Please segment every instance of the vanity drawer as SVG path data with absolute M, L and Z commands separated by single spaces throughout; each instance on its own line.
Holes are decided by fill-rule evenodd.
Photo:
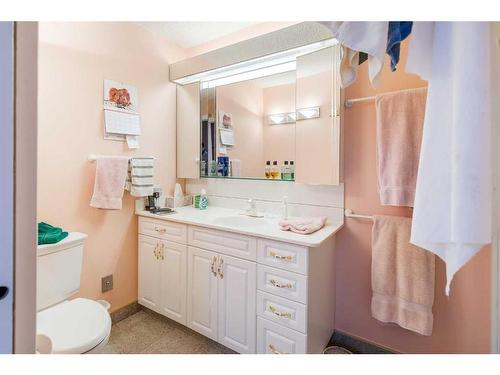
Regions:
M 305 305 L 267 293 L 258 290 L 257 295 L 257 315 L 282 325 L 307 334 L 307 309 Z
M 200 248 L 214 251 L 232 256 L 249 260 L 256 261 L 256 238 L 248 236 L 236 234 L 229 232 L 194 226 L 189 226 L 188 231 L 188 244 Z
M 307 336 L 296 331 L 281 326 L 275 323 L 259 317 L 257 319 L 257 354 L 306 354 L 307 348 Z
M 257 269 L 258 274 L 257 279 L 257 286 L 259 290 L 273 294 L 299 302 L 305 304 L 307 303 L 307 276 L 301 275 L 294 273 L 258 264 Z
M 271 240 L 259 239 L 257 246 L 257 257 L 258 263 L 260 263 L 279 268 L 307 275 L 308 273 L 308 252 L 307 247 Z
M 168 221 L 151 219 L 152 218 L 139 217 L 139 233 L 145 235 L 183 244 L 187 244 L 187 225 Z

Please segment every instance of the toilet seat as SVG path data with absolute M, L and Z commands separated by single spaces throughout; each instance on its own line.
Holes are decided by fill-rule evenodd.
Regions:
M 42 334 L 48 336 L 52 341 L 52 353 L 57 354 L 79 354 L 87 352 L 93 349 L 109 337 L 111 329 L 111 321 L 109 313 L 102 305 L 95 301 L 82 298 L 77 298 L 70 301 L 66 301 L 46 309 L 37 313 L 37 334 Z

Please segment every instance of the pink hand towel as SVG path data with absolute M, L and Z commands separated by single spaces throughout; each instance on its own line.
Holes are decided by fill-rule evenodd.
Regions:
M 122 200 L 128 168 L 128 157 L 103 157 L 99 156 L 96 161 L 96 171 L 94 189 L 93 195 L 91 199 L 90 206 L 103 209 L 122 209 Z
M 432 309 L 434 298 L 435 274 L 435 255 L 410 243 L 411 219 L 402 217 L 380 216 L 376 215 L 374 219 L 372 234 L 372 265 L 371 269 L 372 291 L 371 311 L 374 318 L 385 323 L 395 323 L 406 329 L 425 335 L 432 335 L 433 319 Z
M 381 205 L 387 205 L 413 207 L 415 192 L 425 110 L 427 88 L 419 88 L 389 93 L 377 96 L 376 100 L 377 138 L 378 185 Z
M 326 219 L 325 217 L 319 217 L 315 218 L 304 218 L 286 219 L 279 222 L 280 229 L 284 231 L 290 230 L 290 231 L 301 234 L 309 234 L 317 231 L 325 225 Z

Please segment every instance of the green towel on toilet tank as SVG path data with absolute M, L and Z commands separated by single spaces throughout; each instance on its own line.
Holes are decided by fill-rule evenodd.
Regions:
M 62 229 L 43 222 L 39 222 L 38 225 L 38 245 L 53 244 L 59 242 L 68 236 L 68 232 L 63 231 Z

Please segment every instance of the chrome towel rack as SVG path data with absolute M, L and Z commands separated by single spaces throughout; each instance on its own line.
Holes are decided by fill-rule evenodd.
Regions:
M 88 161 L 91 162 L 95 162 L 97 159 L 97 155 L 95 154 L 89 154 L 87 158 Z M 130 159 L 135 158 L 142 159 L 140 158 L 147 159 L 151 159 L 155 160 L 155 158 L 153 157 L 127 157 Z
M 353 209 L 345 209 L 344 212 L 344 216 L 347 218 L 353 218 L 370 220 L 374 221 L 373 220 L 373 216 L 369 215 L 364 215 L 356 214 L 351 210 Z
M 354 103 L 362 102 L 373 101 L 376 99 L 376 96 L 371 96 L 367 97 L 363 97 L 361 98 L 351 99 L 345 100 L 344 104 L 346 108 L 350 108 L 352 107 Z

